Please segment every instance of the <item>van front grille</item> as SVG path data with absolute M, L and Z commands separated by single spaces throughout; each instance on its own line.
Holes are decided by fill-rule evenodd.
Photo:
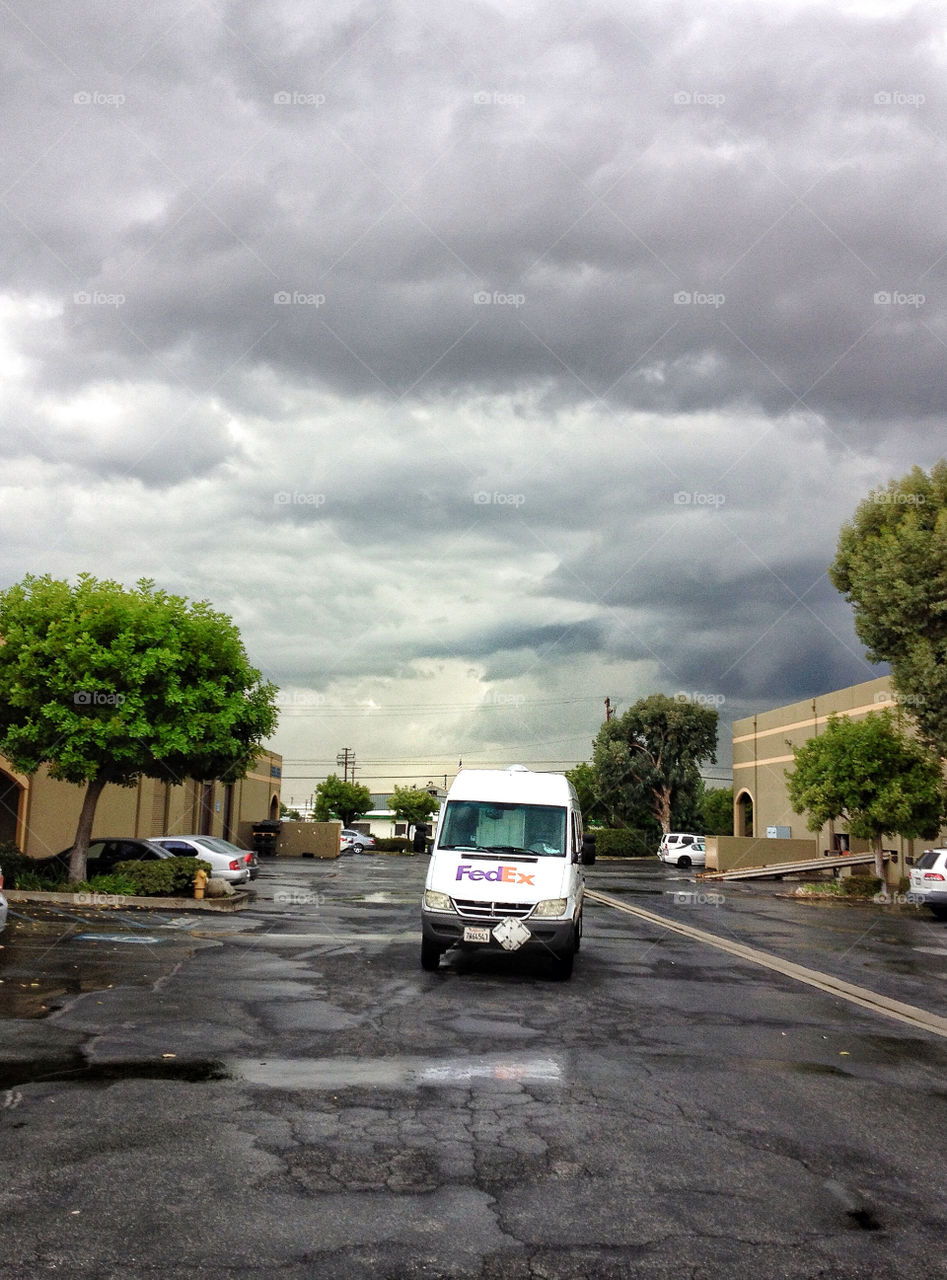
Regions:
M 496 901 L 488 902 L 455 898 L 451 899 L 457 912 L 463 918 L 484 920 L 510 917 L 523 918 L 527 917 L 534 908 L 535 903 L 521 903 Z

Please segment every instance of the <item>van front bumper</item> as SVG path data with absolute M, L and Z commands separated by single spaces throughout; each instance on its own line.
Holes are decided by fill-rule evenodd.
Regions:
M 422 936 L 424 941 L 438 946 L 443 950 L 456 946 L 477 950 L 502 952 L 507 950 L 493 935 L 493 931 L 506 917 L 499 916 L 485 919 L 472 919 L 449 912 L 435 912 L 422 909 Z M 535 949 L 540 947 L 558 953 L 572 948 L 575 926 L 573 918 L 516 918 L 529 932 L 530 936 L 519 949 Z M 486 928 L 490 934 L 489 942 L 464 941 L 464 931 L 466 927 Z

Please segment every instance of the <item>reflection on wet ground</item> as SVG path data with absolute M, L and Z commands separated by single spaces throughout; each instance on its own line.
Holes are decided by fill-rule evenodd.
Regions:
M 501 1055 L 432 1059 L 408 1056 L 393 1056 L 370 1059 L 343 1057 L 312 1059 L 296 1059 L 236 1060 L 230 1064 L 233 1074 L 249 1083 L 285 1089 L 338 1090 L 357 1087 L 414 1088 L 420 1085 L 435 1086 L 461 1085 L 467 1087 L 479 1080 L 519 1083 L 564 1083 L 562 1065 L 554 1057 L 524 1057 Z

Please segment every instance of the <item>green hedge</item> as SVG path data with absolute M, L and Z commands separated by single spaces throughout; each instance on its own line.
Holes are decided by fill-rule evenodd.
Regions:
M 18 880 L 24 876 L 35 876 L 37 865 L 35 860 L 20 852 L 16 845 L 8 842 L 0 842 L 0 870 L 3 874 L 5 888 L 14 889 L 20 887 Z
M 404 837 L 397 837 L 375 838 L 375 850 L 379 852 L 394 853 L 407 853 L 412 851 L 412 841 Z
M 118 863 L 114 871 L 123 878 L 136 886 L 132 893 L 142 896 L 192 896 L 195 871 L 200 868 L 211 874 L 212 869 L 209 863 L 201 859 L 176 856 L 159 861 L 141 861 L 131 860 Z
M 627 829 L 613 829 L 601 828 L 588 830 L 587 834 L 595 835 L 596 855 L 600 857 L 619 857 L 638 858 L 651 857 L 655 855 L 660 836 L 647 831 Z

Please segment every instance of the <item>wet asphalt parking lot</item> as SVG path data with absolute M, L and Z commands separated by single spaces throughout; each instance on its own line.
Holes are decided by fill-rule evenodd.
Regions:
M 935 1277 L 945 1275 L 942 1168 L 947 1037 L 907 1024 L 597 902 L 587 905 L 584 945 L 571 982 L 559 983 L 542 959 L 446 957 L 435 975 L 420 970 L 418 905 L 427 859 L 373 856 L 328 862 L 267 862 L 249 910 L 229 916 L 13 906 L 0 953 L 0 1148 L 2 1159 L 0 1276 L 153 1277 L 453 1277 L 474 1280 L 591 1277 Z M 707 886 L 669 868 L 602 862 L 587 875 L 590 889 L 947 1017 L 947 927 L 920 912 L 802 905 L 761 887 Z

